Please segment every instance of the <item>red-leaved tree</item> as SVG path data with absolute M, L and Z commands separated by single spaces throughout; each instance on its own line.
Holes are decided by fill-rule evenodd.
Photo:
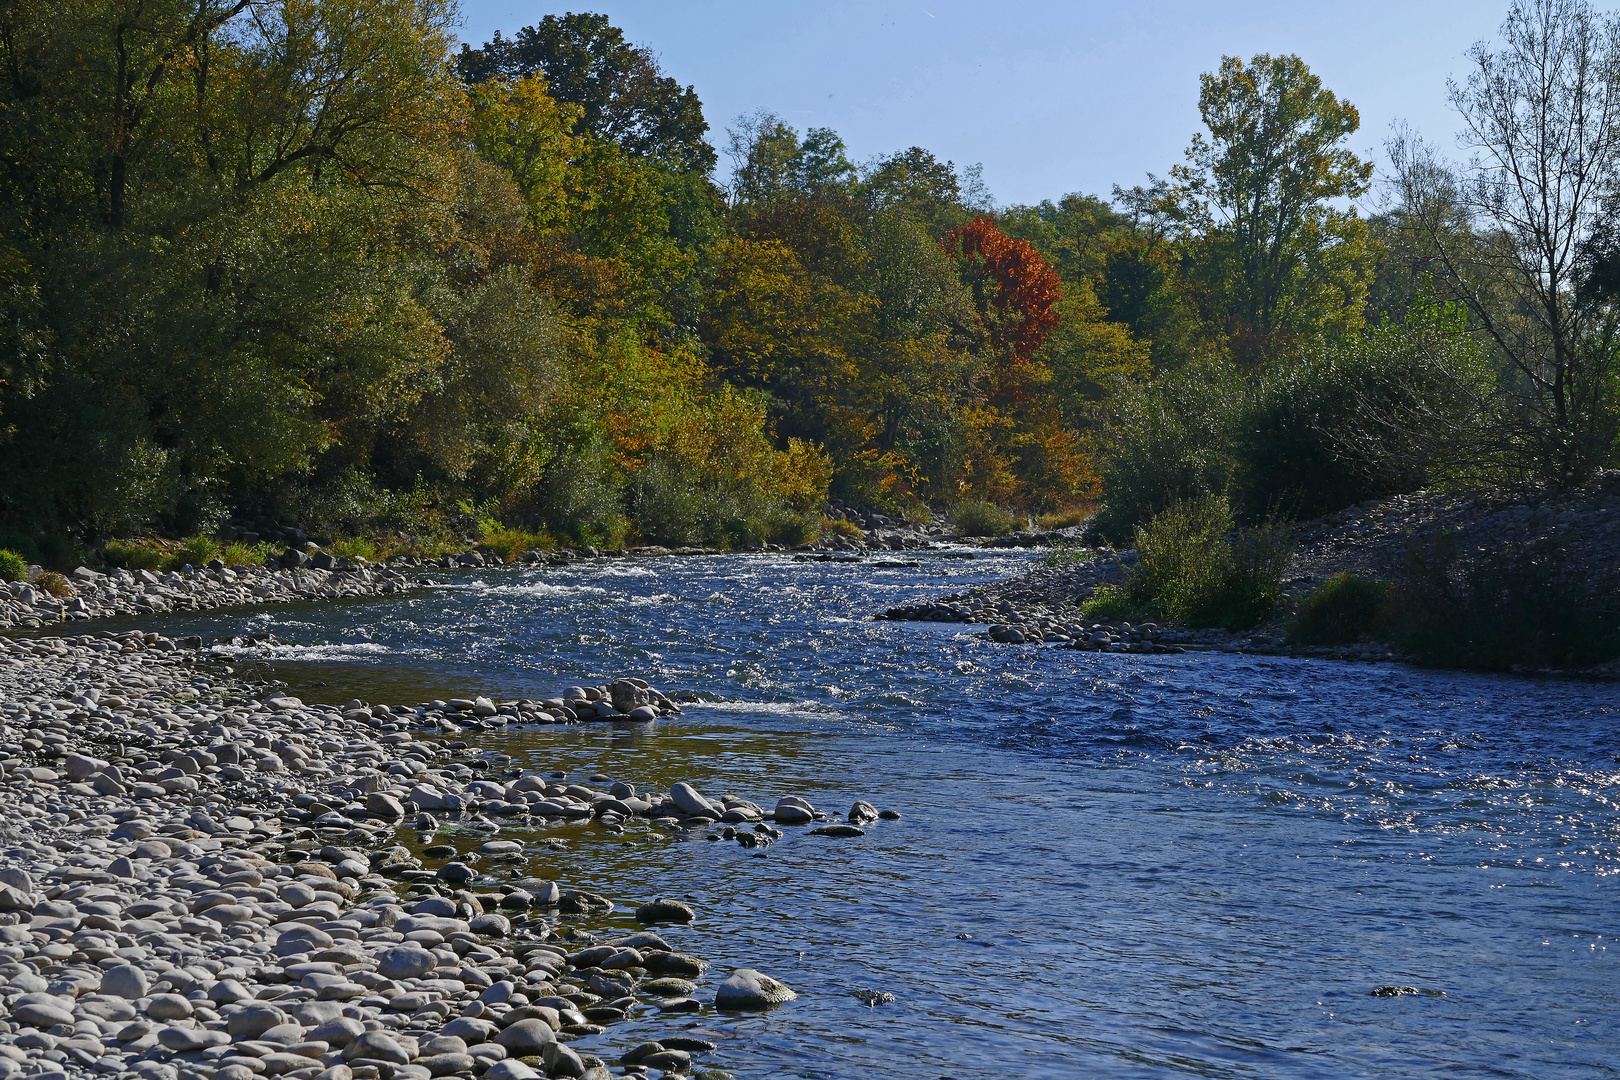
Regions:
M 965 282 L 970 286 L 994 356 L 992 400 L 1011 404 L 1028 398 L 1027 367 L 1031 358 L 1059 323 L 1057 304 L 1062 290 L 1059 275 L 1028 242 L 1008 235 L 995 226 L 993 215 L 983 215 L 947 233 L 940 244 L 956 262 Z

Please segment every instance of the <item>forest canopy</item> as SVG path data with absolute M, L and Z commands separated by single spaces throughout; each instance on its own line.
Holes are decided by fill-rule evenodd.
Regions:
M 1200 81 L 1201 130 L 1163 179 L 1026 206 L 995 206 L 978 173 L 914 145 L 858 163 L 834 129 L 800 130 L 762 109 L 714 134 L 698 96 L 601 14 L 568 13 L 475 46 L 454 41 L 455 7 L 439 0 L 89 0 L 0 5 L 0 462 L 0 531 L 94 543 L 129 534 L 208 532 L 228 516 L 291 518 L 325 530 L 415 530 L 486 519 L 578 544 L 799 542 L 830 495 L 909 516 L 980 502 L 1034 516 L 1088 513 L 1115 538 L 1177 498 L 1220 492 L 1248 519 L 1321 512 L 1358 499 L 1435 483 L 1577 484 L 1616 455 L 1615 207 L 1620 205 L 1615 28 L 1576 0 L 1536 0 L 1513 7 L 1495 52 L 1481 45 L 1452 97 L 1473 152 L 1455 165 L 1413 134 L 1391 145 L 1397 175 L 1370 216 L 1372 166 L 1345 147 L 1360 117 L 1296 56 L 1229 57 Z

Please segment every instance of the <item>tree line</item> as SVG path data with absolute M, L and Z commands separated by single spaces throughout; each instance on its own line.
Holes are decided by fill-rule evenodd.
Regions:
M 1577 485 L 1615 460 L 1620 57 L 1614 20 L 1575 0 L 1530 0 L 1512 7 L 1496 46 L 1479 46 L 1451 95 L 1469 146 L 1459 165 L 1410 132 L 1391 141 L 1392 177 L 1375 189 L 1372 166 L 1345 148 L 1360 118 L 1294 55 L 1225 59 L 1199 86 L 1203 130 L 1162 180 L 1030 206 L 995 206 L 978 175 L 916 146 L 857 164 L 833 129 L 797 130 L 767 110 L 736 119 L 725 133 L 726 172 L 699 99 L 600 14 L 549 16 L 513 36 L 455 49 L 447 0 L 94 0 L 0 4 L 0 528 L 22 543 L 209 531 L 227 516 L 289 518 L 326 530 L 416 532 L 490 518 L 575 543 L 741 544 L 809 539 L 828 494 L 905 515 L 986 504 L 1061 521 L 1100 506 L 1098 526 L 1115 537 L 1179 498 L 1225 493 L 1246 519 L 1307 514 L 1430 483 Z

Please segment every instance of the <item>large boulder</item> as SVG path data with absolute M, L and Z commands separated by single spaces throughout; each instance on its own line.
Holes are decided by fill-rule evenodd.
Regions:
M 528 1018 L 517 1021 L 506 1028 L 496 1037 L 495 1042 L 507 1050 L 511 1056 L 518 1057 L 541 1054 L 546 1046 L 555 1043 L 556 1039 L 551 1027 L 544 1019 Z
M 784 984 L 754 969 L 736 969 L 716 990 L 715 1006 L 720 1009 L 751 1010 L 765 1009 L 796 998 L 797 994 Z
M 288 1022 L 288 1015 L 278 1007 L 263 1003 L 250 1003 L 228 1016 L 226 1022 L 226 1030 L 232 1038 L 239 1040 L 255 1040 L 265 1032 Z
M 378 974 L 385 979 L 396 980 L 420 977 L 433 969 L 438 963 L 437 957 L 427 949 L 413 943 L 384 949 L 376 955 Z
M 690 816 L 699 816 L 718 817 L 721 811 L 714 806 L 690 784 L 683 782 L 678 782 L 671 787 L 670 798 L 681 812 Z
M 609 699 L 618 713 L 630 713 L 638 707 L 649 705 L 653 701 L 645 684 L 638 685 L 639 680 L 620 679 L 609 685 Z

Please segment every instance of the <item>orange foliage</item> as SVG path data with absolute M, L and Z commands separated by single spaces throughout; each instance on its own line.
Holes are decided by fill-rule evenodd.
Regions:
M 1059 323 L 1057 305 L 1063 291 L 1059 274 L 1027 241 L 1011 237 L 995 226 L 993 215 L 984 215 L 952 230 L 941 241 L 942 248 L 958 263 L 971 287 L 992 346 L 1003 357 L 993 396 L 1002 401 L 1026 400 L 1029 392 L 1027 372 L 1023 370 Z

